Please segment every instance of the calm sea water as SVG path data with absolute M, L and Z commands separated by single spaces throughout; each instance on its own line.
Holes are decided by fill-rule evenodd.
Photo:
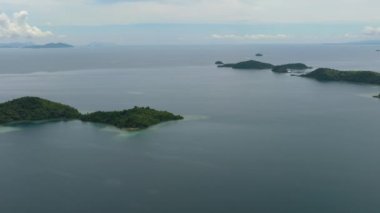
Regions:
M 72 105 L 83 112 L 131 108 L 136 105 L 152 107 L 185 115 L 185 121 L 165 123 L 141 132 L 126 132 L 107 126 L 76 121 L 64 122 L 45 122 L 0 128 L 0 213 L 126 213 L 225 213 L 298 213 L 378 213 L 380 208 L 380 154 L 380 101 L 370 97 L 380 92 L 379 86 L 338 83 L 323 83 L 268 71 L 243 71 L 216 68 L 213 64 L 216 60 L 232 62 L 253 58 L 255 53 L 260 52 L 266 55 L 259 60 L 278 64 L 292 62 L 302 62 L 315 67 L 370 70 L 380 71 L 380 55 L 374 46 L 329 46 L 325 45 L 273 46 L 169 46 L 90 49 L 83 48 L 51 50 L 0 49 L 0 102 L 23 96 L 37 96 Z

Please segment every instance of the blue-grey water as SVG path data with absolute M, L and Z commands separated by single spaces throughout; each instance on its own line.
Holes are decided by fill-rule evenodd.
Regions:
M 281 45 L 241 46 L 142 46 L 111 48 L 81 48 L 48 50 L 0 49 L 0 102 L 23 96 L 38 96 L 71 105 L 83 112 L 124 109 L 136 106 L 148 106 L 184 115 L 186 120 L 165 123 L 140 132 L 127 132 L 108 126 L 77 121 L 61 122 L 44 122 L 0 127 L 0 213 L 9 213 L 233 213 L 378 213 L 380 208 L 380 101 L 371 97 L 380 92 L 380 86 L 340 83 L 325 83 L 284 74 L 276 74 L 269 71 L 243 71 L 217 68 L 212 64 L 217 60 L 232 62 L 253 58 L 258 51 L 265 55 L 260 60 L 277 64 L 292 62 L 302 62 L 314 67 L 327 67 L 352 70 L 369 70 L 380 71 L 380 53 L 376 52 L 377 46 Z

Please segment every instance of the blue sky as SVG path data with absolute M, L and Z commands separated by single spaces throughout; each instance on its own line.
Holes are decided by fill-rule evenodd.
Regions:
M 99 42 L 125 44 L 227 44 L 262 43 L 314 43 L 339 42 L 380 39 L 380 17 L 377 10 L 380 6 L 380 1 L 371 0 L 236 0 L 71 0 L 0 0 L 0 42 L 17 41 L 29 41 L 40 42 L 61 41 L 76 44 L 84 44 L 92 42 Z

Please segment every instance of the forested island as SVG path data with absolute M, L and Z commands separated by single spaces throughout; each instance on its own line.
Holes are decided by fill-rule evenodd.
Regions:
M 380 85 L 380 73 L 375 72 L 371 71 L 342 71 L 333 69 L 325 68 L 320 68 L 308 73 L 300 76 L 303 77 L 315 79 L 319 81 L 337 81 L 352 82 L 356 83 L 375 84 Z
M 135 107 L 128 110 L 108 112 L 96 112 L 83 115 L 80 118 L 82 121 L 109 124 L 120 128 L 139 129 L 143 129 L 153 125 L 155 125 L 163 122 L 175 120 L 180 120 L 184 117 L 177 115 L 164 111 L 159 111 L 152 109 L 148 107 Z
M 0 124 L 7 124 L 19 122 L 25 122 L 47 120 L 81 120 L 87 122 L 94 122 L 112 125 L 124 129 L 144 129 L 163 122 L 175 120 L 181 120 L 184 118 L 179 115 L 175 115 L 166 111 L 160 111 L 146 107 L 135 107 L 132 109 L 120 111 L 108 112 L 98 112 L 86 114 L 82 114 L 76 109 L 70 106 L 36 97 L 24 97 L 0 104 Z
M 219 65 L 218 67 L 227 67 L 235 69 L 255 69 L 259 70 L 264 69 L 271 69 L 275 66 L 271 64 L 253 60 L 248 60 L 250 61 L 245 61 L 237 63 L 232 63 Z
M 275 65 L 268 63 L 252 60 L 248 60 L 250 61 L 245 61 L 237 63 L 222 64 L 218 64 L 218 67 L 223 68 L 223 67 L 227 67 L 235 69 L 248 69 L 257 70 L 270 69 L 274 72 L 279 73 L 287 73 L 291 70 L 304 70 L 312 68 L 302 63 L 294 63 L 279 65 Z

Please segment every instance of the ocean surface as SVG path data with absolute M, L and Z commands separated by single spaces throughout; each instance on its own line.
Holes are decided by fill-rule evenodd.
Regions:
M 378 213 L 380 208 L 380 100 L 371 97 L 380 92 L 380 86 L 340 83 L 325 83 L 284 74 L 277 74 L 267 70 L 239 70 L 215 68 L 214 61 L 234 62 L 255 59 L 276 64 L 299 62 L 315 67 L 326 67 L 347 70 L 367 70 L 380 71 L 380 54 L 377 46 L 314 45 L 233 45 L 227 46 L 141 46 L 102 48 L 47 49 L 0 49 L 0 102 L 24 96 L 36 96 L 71 105 L 83 112 L 126 109 L 135 106 L 147 106 L 184 115 L 186 120 L 161 124 L 140 132 L 127 132 L 108 126 L 77 121 L 61 122 L 42 122 L 0 127 L 0 213 L 239 213 Z M 255 58 L 257 52 L 263 53 L 265 57 Z

